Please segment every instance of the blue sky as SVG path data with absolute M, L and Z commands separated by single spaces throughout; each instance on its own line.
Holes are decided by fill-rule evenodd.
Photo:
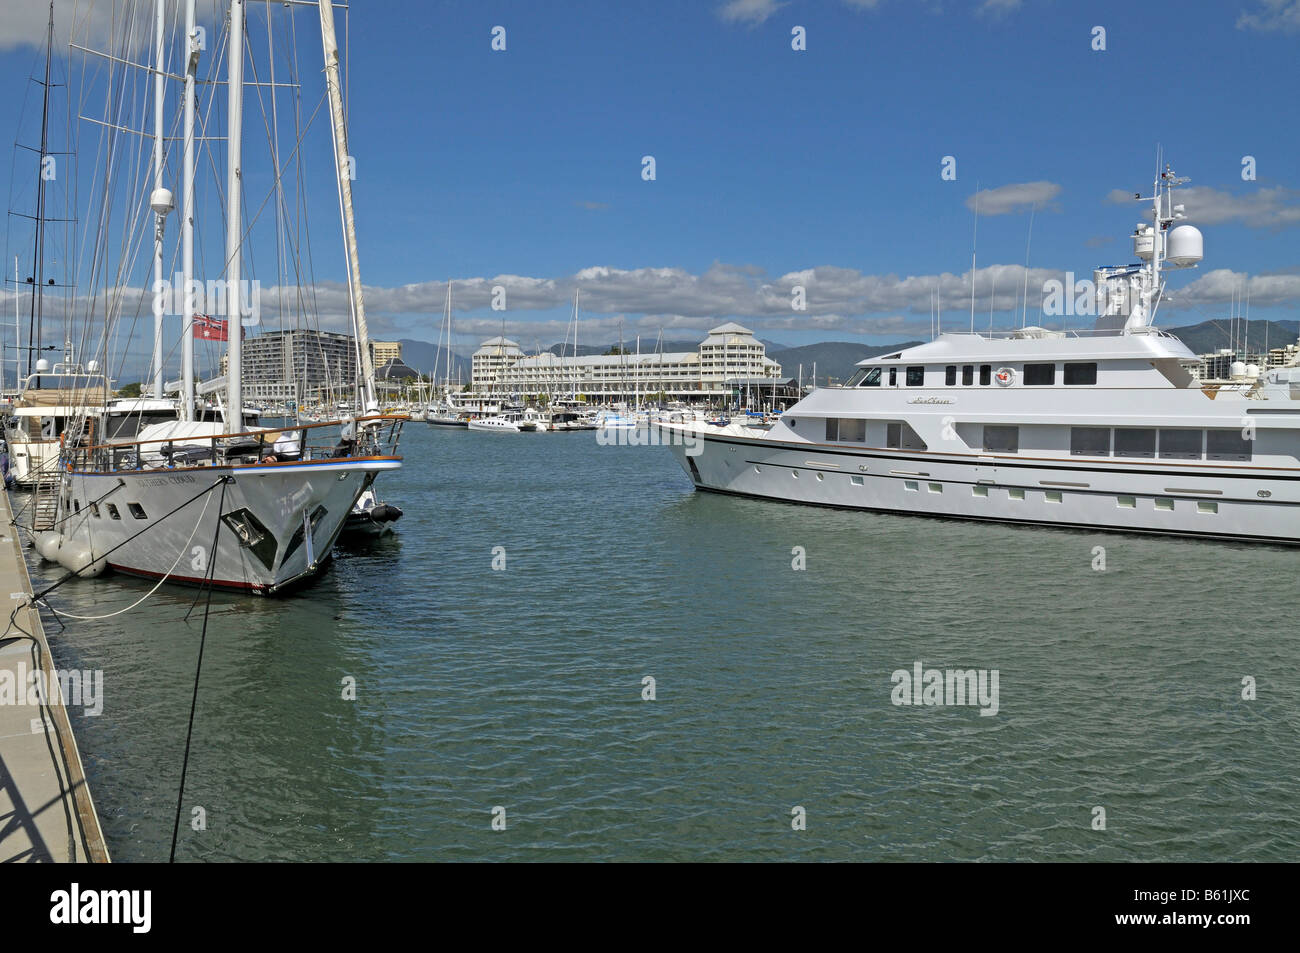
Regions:
M 1009 324 L 1023 278 L 1030 198 L 1038 199 L 1030 258 L 1030 318 L 1046 275 L 1131 260 L 1130 234 L 1140 208 L 1111 200 L 1112 192 L 1149 191 L 1158 146 L 1195 188 L 1186 194 L 1189 217 L 1206 235 L 1206 259 L 1198 270 L 1175 275 L 1160 323 L 1168 326 L 1227 316 L 1234 292 L 1250 287 L 1252 317 L 1295 318 L 1300 292 L 1300 132 L 1295 124 L 1300 3 L 1284 0 L 1163 4 L 1050 0 L 740 0 L 736 2 L 355 2 L 350 13 L 350 119 L 363 273 L 376 334 L 436 340 L 445 278 L 455 278 L 461 344 L 499 332 L 503 315 L 487 307 L 491 285 L 507 287 L 506 331 L 530 346 L 563 338 L 573 286 L 583 288 L 584 339 L 593 342 L 624 336 L 691 338 L 712 324 L 735 318 L 774 341 L 885 340 L 928 335 L 930 292 L 939 286 L 949 327 L 968 325 L 973 193 L 991 188 L 979 221 L 976 310 L 985 326 L 996 277 L 995 323 Z M 326 286 L 343 278 L 333 193 L 318 187 L 311 205 L 316 277 Z M 14 35 L 32 29 L 11 19 L 0 39 L 0 84 L 19 89 L 37 51 Z M 791 311 L 789 288 L 799 282 L 808 287 L 808 311 Z M 0 130 L 17 128 L 16 104 L 0 101 Z M 943 156 L 956 159 L 956 181 L 940 179 Z M 1258 178 L 1242 181 L 1242 157 L 1254 156 Z M 506 51 L 489 48 L 496 25 L 506 28 Z M 795 26 L 806 29 L 806 51 L 790 49 Z M 656 180 L 641 179 L 645 155 L 655 157 Z M 1096 26 L 1105 27 L 1105 51 L 1092 49 Z M 308 34 L 314 13 L 297 21 Z

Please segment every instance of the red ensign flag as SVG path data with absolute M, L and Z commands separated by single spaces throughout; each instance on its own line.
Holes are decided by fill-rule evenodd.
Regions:
M 195 339 L 218 341 L 228 341 L 227 320 L 204 315 L 193 315 L 193 335 Z

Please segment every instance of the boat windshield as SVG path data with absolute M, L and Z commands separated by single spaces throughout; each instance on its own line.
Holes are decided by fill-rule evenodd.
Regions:
M 880 367 L 872 367 L 870 368 L 861 368 L 849 378 L 845 385 L 847 387 L 870 386 L 880 386 L 882 372 Z

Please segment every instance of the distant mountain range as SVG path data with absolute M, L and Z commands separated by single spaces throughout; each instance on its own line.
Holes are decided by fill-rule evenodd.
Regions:
M 801 365 L 804 383 L 812 383 L 815 365 L 817 382 L 824 385 L 829 381 L 841 382 L 853 374 L 856 364 L 860 361 L 923 343 L 913 340 L 905 342 L 880 345 L 868 345 L 857 342 L 823 342 L 767 352 L 769 357 L 781 364 L 783 377 L 799 378 Z
M 1300 337 L 1300 321 L 1262 321 L 1236 322 L 1237 347 L 1243 351 L 1248 347 L 1251 352 L 1263 351 L 1265 347 L 1274 348 L 1296 343 Z M 1209 353 L 1232 346 L 1232 323 L 1226 318 L 1183 327 L 1163 329 L 1177 337 L 1196 354 Z
M 446 374 L 446 351 L 438 345 L 429 342 L 411 339 L 400 339 L 403 363 L 425 375 L 431 375 L 436 367 L 436 375 L 440 381 Z M 454 381 L 459 373 L 459 379 L 469 383 L 471 372 L 471 360 L 453 350 L 450 354 L 452 367 L 451 376 Z

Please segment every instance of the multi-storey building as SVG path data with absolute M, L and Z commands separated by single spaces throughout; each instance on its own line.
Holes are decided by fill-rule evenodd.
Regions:
M 402 361 L 402 346 L 400 342 L 394 341 L 370 341 L 372 364 L 376 369 L 392 361 Z
M 725 400 L 735 395 L 737 382 L 768 381 L 780 378 L 780 365 L 766 357 L 764 345 L 748 329 L 731 322 L 712 329 L 695 352 L 620 354 L 563 357 L 547 352 L 530 358 L 515 343 L 500 336 L 484 342 L 472 357 L 472 380 L 474 391 L 495 396 L 578 395 L 599 403 L 654 398 L 703 402 Z
M 243 341 L 241 357 L 244 399 L 250 401 L 316 401 L 352 391 L 358 372 L 356 338 L 344 334 L 301 329 L 270 331 L 248 337 Z M 226 372 L 226 359 L 221 358 L 221 372 Z

